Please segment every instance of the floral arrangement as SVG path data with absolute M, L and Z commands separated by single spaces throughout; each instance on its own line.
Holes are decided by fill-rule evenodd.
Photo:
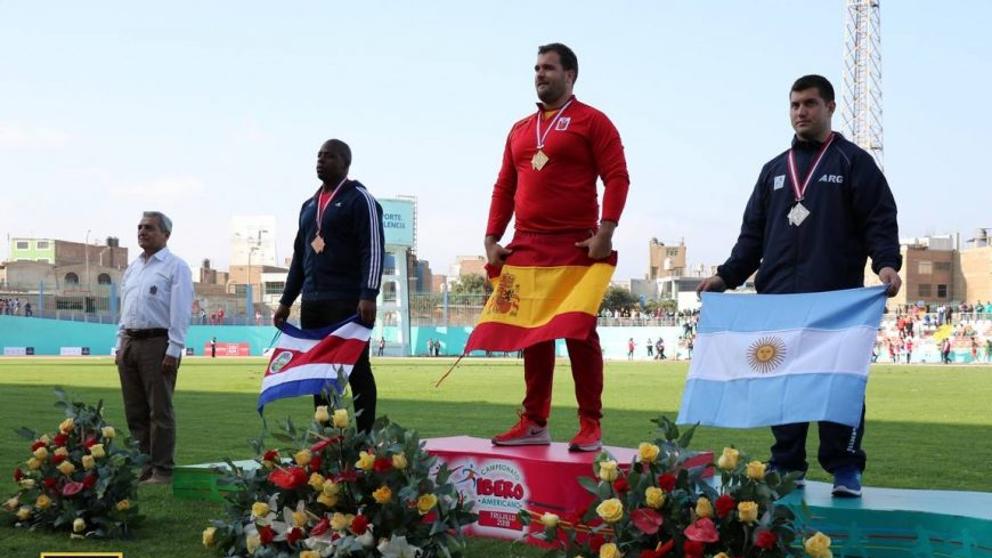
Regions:
M 25 463 L 14 470 L 13 477 L 18 486 L 18 492 L 4 502 L 0 511 L 0 521 L 29 529 L 68 530 L 73 538 L 115 538 L 128 536 L 132 528 L 143 519 L 136 504 L 138 478 L 136 472 L 147 460 L 130 441 L 120 442 L 115 429 L 104 420 L 102 400 L 95 407 L 68 399 L 62 389 L 56 389 L 56 406 L 64 410 L 66 417 L 55 432 L 40 434 L 23 427 L 15 431 L 30 442 Z
M 227 519 L 213 520 L 202 536 L 203 544 L 226 556 L 314 558 L 321 557 L 410 557 L 461 556 L 465 545 L 461 527 L 477 520 L 470 501 L 464 501 L 450 481 L 450 471 L 427 454 L 416 434 L 380 417 L 369 434 L 358 432 L 347 409 L 336 396 L 330 407 L 317 407 L 312 424 L 300 430 L 289 419 L 274 437 L 289 447 L 265 450 L 260 440 L 253 441 L 259 466 L 254 469 L 240 468 L 228 460 L 228 467 L 218 469 L 221 484 L 229 485 Z
M 804 551 L 815 558 L 831 558 L 830 539 L 819 532 L 799 544 L 800 533 L 795 515 L 789 508 L 775 502 L 794 488 L 798 474 L 781 475 L 760 462 L 751 460 L 736 448 L 725 448 L 716 463 L 708 466 L 686 467 L 685 462 L 697 454 L 686 449 L 693 435 L 694 427 L 680 435 L 678 427 L 665 417 L 654 420 L 664 437 L 640 444 L 638 455 L 625 472 L 607 452 L 599 454 L 593 465 L 593 478 L 583 477 L 579 483 L 594 496 L 586 514 L 563 518 L 550 513 L 538 514 L 522 510 L 518 515 L 522 523 L 540 522 L 544 529 L 536 537 L 555 546 L 551 554 L 563 557 L 638 558 L 661 558 L 670 557 L 703 558 L 802 556 Z M 714 465 L 719 472 L 711 484 L 704 476 Z

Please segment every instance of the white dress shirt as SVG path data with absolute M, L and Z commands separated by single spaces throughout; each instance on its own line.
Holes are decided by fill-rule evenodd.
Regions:
M 193 287 L 190 269 L 186 262 L 171 253 L 167 247 L 163 248 L 148 258 L 143 253 L 128 266 L 122 278 L 122 306 L 119 326 L 117 348 L 121 348 L 121 337 L 125 329 L 167 329 L 169 343 L 166 354 L 178 358 L 182 354 L 192 311 Z

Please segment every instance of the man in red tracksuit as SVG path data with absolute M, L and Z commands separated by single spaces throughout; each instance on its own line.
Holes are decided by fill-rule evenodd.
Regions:
M 505 249 L 499 242 L 511 218 L 515 216 L 514 239 L 565 244 L 586 251 L 591 259 L 605 259 L 612 253 L 612 237 L 625 203 L 629 180 L 620 136 L 610 120 L 601 112 L 578 101 L 571 92 L 579 71 L 575 54 L 565 44 L 553 43 L 539 47 L 535 73 L 535 85 L 540 102 L 536 112 L 514 124 L 507 139 L 502 165 L 493 192 L 485 241 L 488 262 L 492 266 L 501 266 L 512 251 L 512 243 Z M 524 348 L 526 393 L 523 403 L 524 410 L 517 424 L 491 440 L 495 445 L 541 445 L 551 443 L 546 423 L 549 417 L 555 358 L 554 340 L 549 340 Z M 598 336 L 593 328 L 586 339 L 566 339 L 574 379 L 580 425 L 579 431 L 569 444 L 572 451 L 597 451 L 601 446 L 601 397 L 603 385 L 603 358 Z M 602 178 L 605 187 L 602 212 L 599 216 L 596 178 Z

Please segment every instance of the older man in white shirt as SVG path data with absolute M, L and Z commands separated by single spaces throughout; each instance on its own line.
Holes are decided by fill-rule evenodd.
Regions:
M 115 360 L 120 378 L 127 422 L 132 436 L 138 441 L 141 451 L 152 457 L 140 476 L 144 484 L 170 484 L 174 462 L 176 425 L 172 399 L 192 309 L 193 289 L 190 269 L 187 263 L 170 252 L 166 245 L 172 230 L 172 221 L 161 212 L 145 212 L 138 226 L 138 242 L 143 251 L 128 267 L 122 278 L 122 306 Z

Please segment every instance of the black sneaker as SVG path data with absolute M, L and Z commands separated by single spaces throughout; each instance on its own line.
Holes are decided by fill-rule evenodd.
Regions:
M 852 467 L 848 467 L 839 470 L 834 473 L 834 478 L 832 494 L 837 497 L 859 498 L 862 494 L 861 471 Z

